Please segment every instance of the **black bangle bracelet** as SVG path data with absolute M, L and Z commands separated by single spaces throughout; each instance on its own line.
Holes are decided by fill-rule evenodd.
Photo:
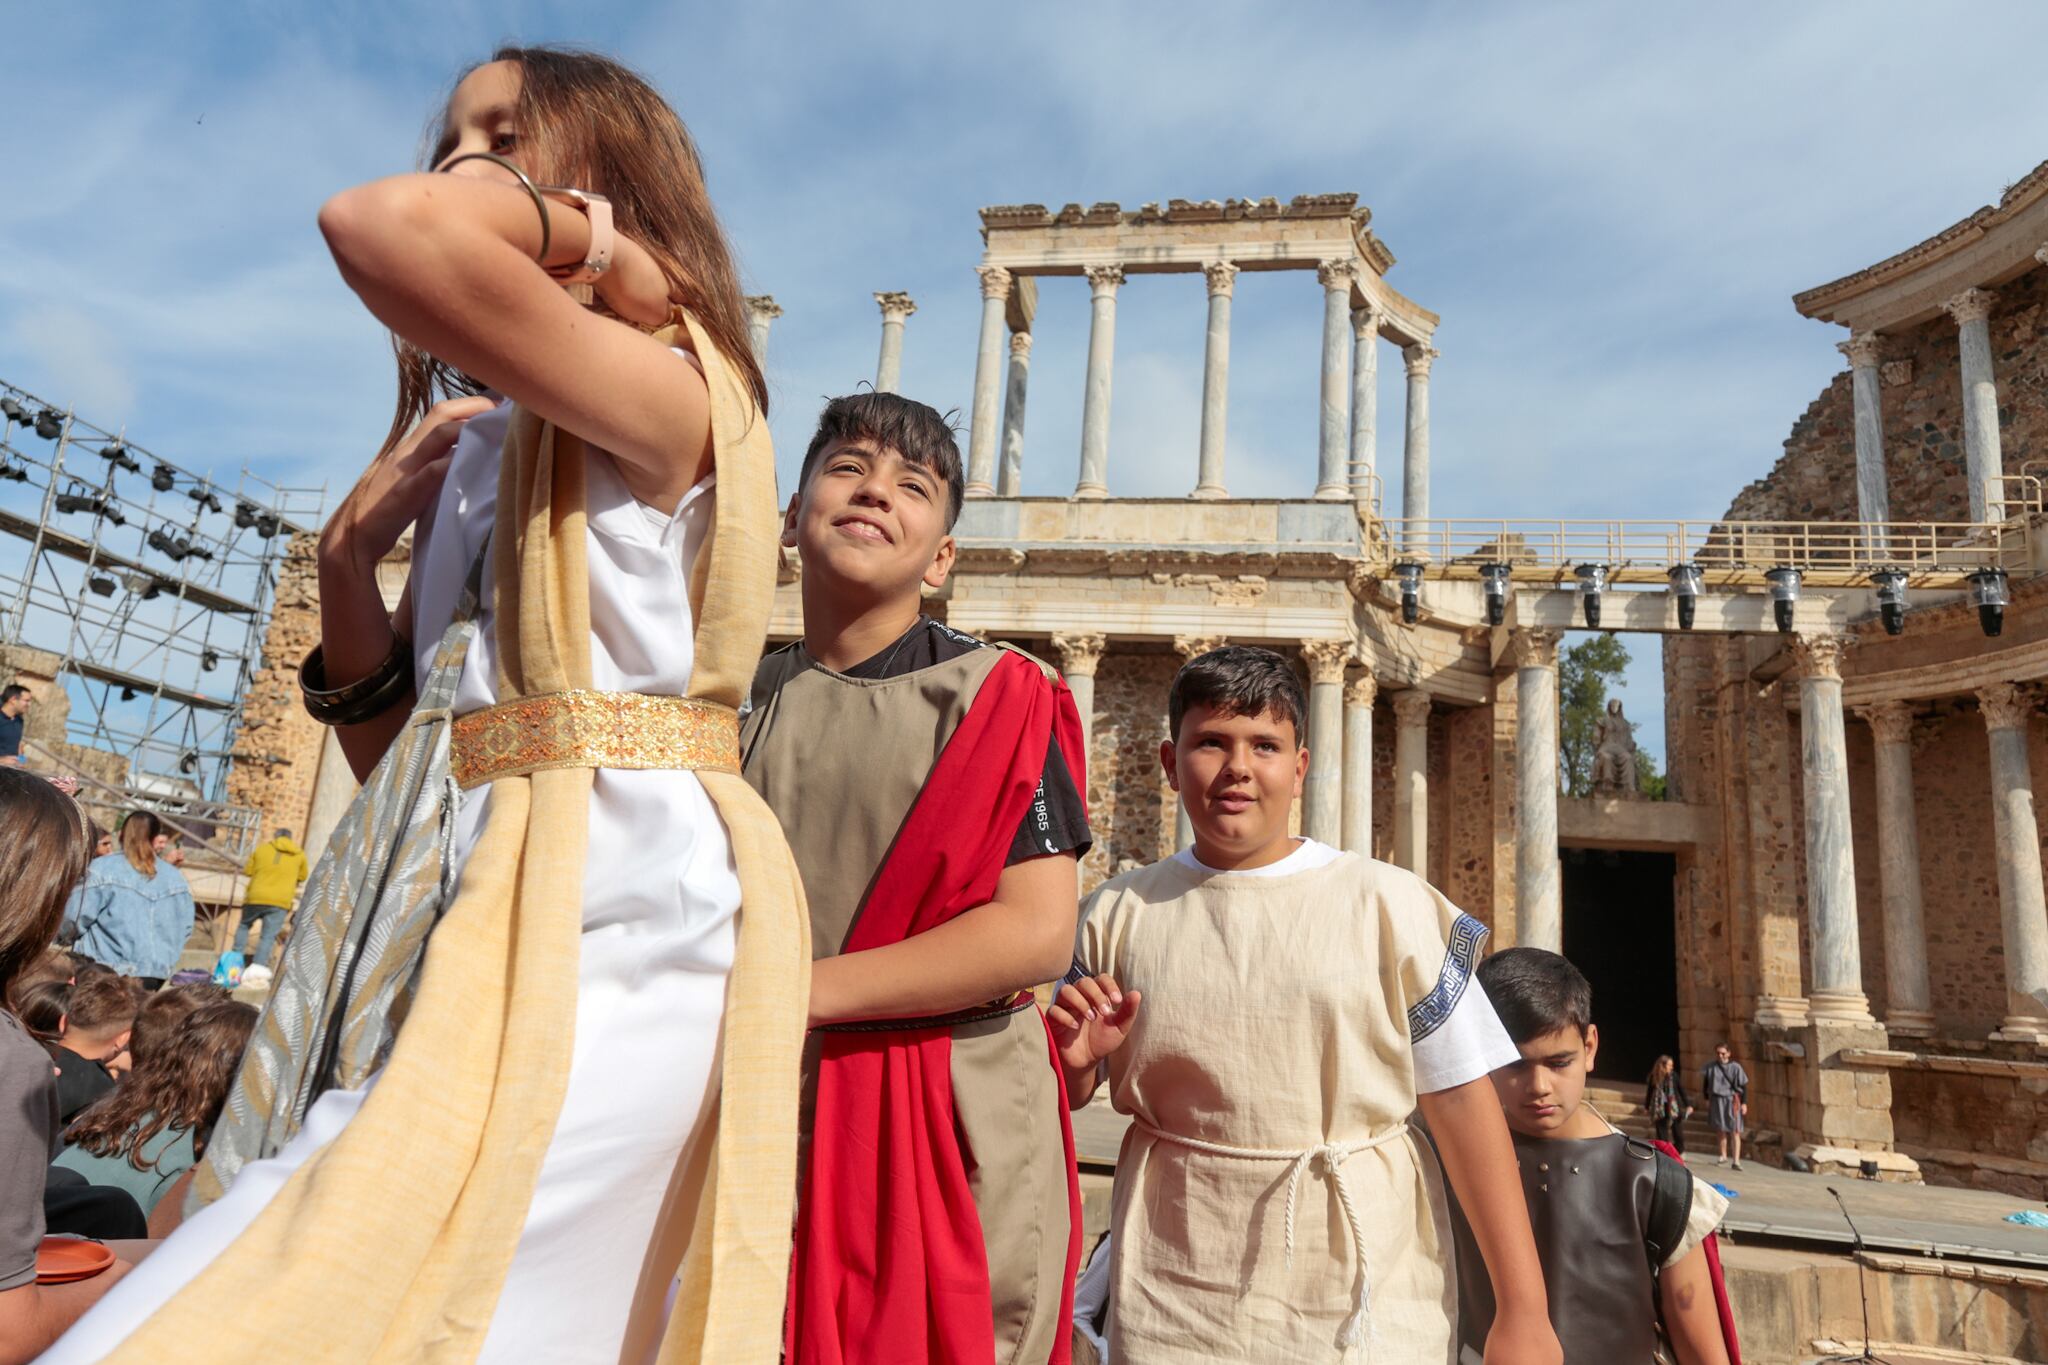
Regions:
M 535 261 L 544 266 L 551 244 L 551 222 L 545 199 L 539 189 L 528 175 L 509 159 L 490 152 L 474 152 L 452 158 L 436 169 L 443 174 L 453 166 L 472 159 L 484 159 L 497 165 L 512 173 L 532 199 L 540 216 L 543 238 Z
M 323 648 L 317 644 L 300 665 L 299 680 L 303 703 L 309 715 L 320 724 L 336 727 L 360 724 L 383 714 L 400 701 L 414 683 L 410 641 L 401 635 L 395 635 L 393 649 L 383 662 L 362 679 L 337 689 L 326 686 Z

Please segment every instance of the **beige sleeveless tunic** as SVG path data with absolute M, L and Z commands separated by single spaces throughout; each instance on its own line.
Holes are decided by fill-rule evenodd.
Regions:
M 856 679 L 826 670 L 796 644 L 763 658 L 742 733 L 743 774 L 777 815 L 789 840 L 809 900 L 814 960 L 840 953 L 876 874 L 940 755 L 1004 650 L 984 647 L 918 671 L 883 679 Z M 951 1065 L 956 1114 L 988 1255 L 998 1362 L 1044 1362 L 1064 1324 L 1058 1312 L 1069 1238 L 1067 1165 L 1060 1124 L 1061 1084 L 1048 1059 L 1044 1027 L 1036 1007 L 953 1030 Z M 809 1138 L 815 1050 L 806 1050 L 803 1136 Z
M 1435 1156 L 1419 1134 L 1393 1134 L 1417 1107 L 1409 1011 L 1448 1010 L 1444 980 L 1463 985 L 1463 963 L 1443 971 L 1461 912 L 1417 876 L 1349 853 L 1327 865 L 1277 878 L 1210 873 L 1170 859 L 1105 882 L 1086 902 L 1078 952 L 1084 965 L 1144 994 L 1132 1035 L 1108 1061 L 1113 1105 L 1135 1119 L 1119 1154 L 1112 1217 L 1114 1255 L 1109 1340 L 1113 1359 L 1143 1365 L 1203 1365 L 1225 1359 L 1277 1364 L 1363 1360 L 1418 1365 L 1451 1360 L 1457 1294 L 1446 1202 Z M 1356 1303 L 1360 1250 L 1336 1183 L 1322 1161 L 1305 1162 L 1297 1181 L 1291 1161 L 1218 1155 L 1154 1136 L 1159 1133 L 1278 1155 L 1386 1139 L 1342 1158 L 1341 1171 L 1362 1229 L 1369 1301 L 1358 1346 L 1340 1344 Z M 1295 1195 L 1290 1264 L 1287 1209 L 1290 1182 Z M 1475 953 L 1468 921 L 1461 952 Z

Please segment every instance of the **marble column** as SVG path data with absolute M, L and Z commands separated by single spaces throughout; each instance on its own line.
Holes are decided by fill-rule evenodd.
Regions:
M 1396 719 L 1395 768 L 1392 862 L 1419 875 L 1427 876 L 1428 769 L 1427 764 L 1428 720 L 1432 710 L 1430 693 L 1413 687 L 1394 694 L 1392 704 Z
M 1343 737 L 1343 691 L 1345 670 L 1353 655 L 1350 639 L 1331 638 L 1306 640 L 1300 648 L 1310 676 L 1308 729 L 1306 741 L 1310 751 L 1309 769 L 1304 780 L 1302 834 L 1327 845 L 1338 848 L 1342 845 Z
M 1087 755 L 1092 757 L 1092 737 L 1095 675 L 1106 646 L 1105 635 L 1092 632 L 1057 632 L 1051 636 L 1051 644 L 1059 657 L 1061 672 L 1073 697 L 1081 725 Z
M 1342 848 L 1372 857 L 1373 706 L 1377 695 L 1377 682 L 1369 667 L 1344 685 L 1343 789 L 1342 796 Z
M 1419 521 L 1428 518 L 1430 471 L 1428 384 L 1431 367 L 1440 352 L 1428 345 L 1411 345 L 1402 351 L 1406 368 L 1406 419 L 1404 451 L 1402 519 Z M 1418 527 L 1411 530 L 1411 537 L 1419 537 L 1423 531 Z
M 1015 331 L 1009 337 L 1009 363 L 1003 417 L 997 496 L 1009 498 L 1019 497 L 1021 490 L 1021 464 L 1025 425 L 1028 376 L 1033 336 L 1030 331 Z
M 883 320 L 876 375 L 874 386 L 877 392 L 896 392 L 899 386 L 903 338 L 907 318 L 917 310 L 909 294 L 902 292 L 878 292 L 873 295 L 881 309 Z
M 1873 332 L 1858 332 L 1837 347 L 1851 363 L 1856 463 L 1856 476 L 1859 519 L 1868 524 L 1883 524 L 1890 520 L 1880 392 L 1880 338 Z M 1888 555 L 1888 535 L 1881 529 L 1873 529 L 1867 536 L 1867 551 L 1871 559 L 1881 561 Z
M 744 301 L 748 318 L 748 325 L 751 348 L 758 365 L 765 366 L 770 328 L 774 320 L 782 316 L 783 311 L 771 295 L 745 296 Z
M 1174 648 L 1185 663 L 1227 643 L 1226 637 L 1220 635 L 1208 636 L 1193 636 L 1181 635 L 1174 638 Z M 1187 815 L 1184 801 L 1175 800 L 1175 848 L 1188 848 L 1194 843 L 1192 825 Z M 1170 737 L 1177 742 L 1178 735 Z
M 1510 636 L 1510 649 L 1516 669 L 1516 779 L 1517 785 L 1516 894 L 1516 944 L 1562 953 L 1562 904 L 1558 825 L 1559 756 L 1558 741 L 1557 649 L 1562 632 L 1550 629 L 1515 629 Z
M 1381 315 L 1375 307 L 1369 306 L 1352 310 L 1351 317 L 1354 333 L 1352 389 L 1352 418 L 1348 477 L 1352 497 L 1360 501 L 1368 497 L 1375 469 L 1375 460 L 1379 329 Z
M 1891 1036 L 1932 1036 L 1935 1022 L 1932 1012 L 1911 759 L 1912 709 L 1901 701 L 1887 701 L 1857 709 L 1871 728 L 1875 746 L 1880 884 L 1884 913 L 1884 937 L 1887 995 L 1886 1027 Z
M 1348 499 L 1351 495 L 1346 474 L 1350 433 L 1351 334 L 1348 319 L 1355 264 L 1347 258 L 1320 261 L 1316 274 L 1325 291 L 1321 366 L 1318 482 L 1313 495 L 1319 499 Z
M 963 493 L 969 497 L 986 497 L 993 494 L 997 451 L 1000 393 L 1003 363 L 1001 353 L 1005 328 L 1006 307 L 1013 283 L 1011 272 L 1000 266 L 979 266 L 976 272 L 980 278 L 983 302 L 971 414 L 967 478 Z
M 1210 261 L 1203 266 L 1208 292 L 1208 308 L 1200 434 L 1198 482 L 1192 496 L 1198 499 L 1221 499 L 1227 496 L 1224 476 L 1229 353 L 1229 326 L 1237 265 L 1224 261 Z
M 1840 662 L 1845 643 L 1838 635 L 1797 636 L 1793 645 L 1799 684 L 1807 893 L 1811 963 L 1811 1017 L 1869 1023 L 1868 1002 L 1861 985 L 1861 960 L 1852 843 Z
M 1959 329 L 1965 448 L 1972 522 L 2000 520 L 2003 511 L 1995 499 L 2002 498 L 2002 458 L 1996 385 L 1988 329 L 1988 315 L 1997 301 L 1994 291 L 1971 287 L 1944 304 Z
M 2036 700 L 2010 683 L 2001 683 L 1976 689 L 1989 739 L 2002 936 L 2008 995 L 2005 1015 L 1994 1040 L 2048 1042 L 2048 894 L 2044 894 L 2040 841 L 2028 751 L 2028 731 Z
M 1082 441 L 1080 470 L 1074 497 L 1089 499 L 1107 498 L 1106 482 L 1111 403 L 1111 385 L 1117 292 L 1126 275 L 1120 266 L 1092 266 L 1084 270 L 1091 287 L 1091 319 L 1082 420 Z

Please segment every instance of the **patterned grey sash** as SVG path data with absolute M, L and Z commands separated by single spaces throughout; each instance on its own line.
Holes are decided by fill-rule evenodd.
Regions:
M 305 885 L 282 963 L 188 1199 L 188 1212 L 219 1198 L 247 1163 L 273 1156 L 297 1133 L 314 1101 L 328 1089 L 358 1089 L 384 1064 L 411 1002 L 429 935 L 449 902 L 453 879 L 452 834 L 461 796 L 450 772 L 451 705 L 473 634 L 488 537 L 408 719 L 347 811 Z

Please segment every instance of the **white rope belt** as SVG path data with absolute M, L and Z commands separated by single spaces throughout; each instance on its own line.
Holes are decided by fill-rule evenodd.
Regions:
M 1341 1331 L 1339 1345 L 1347 1348 L 1359 1340 L 1369 1312 L 1370 1278 L 1361 1218 L 1343 1173 L 1344 1162 L 1358 1153 L 1382 1146 L 1407 1134 L 1405 1121 L 1371 1138 L 1350 1142 L 1330 1142 L 1297 1151 L 1245 1148 L 1201 1140 L 1160 1130 L 1134 1117 L 1133 1125 L 1156 1139 L 1199 1152 L 1232 1159 L 1291 1163 L 1284 1214 L 1284 1263 L 1291 1269 L 1293 1252 L 1298 1188 L 1304 1174 L 1318 1163 L 1338 1195 L 1357 1252 L 1358 1266 L 1354 1306 Z

